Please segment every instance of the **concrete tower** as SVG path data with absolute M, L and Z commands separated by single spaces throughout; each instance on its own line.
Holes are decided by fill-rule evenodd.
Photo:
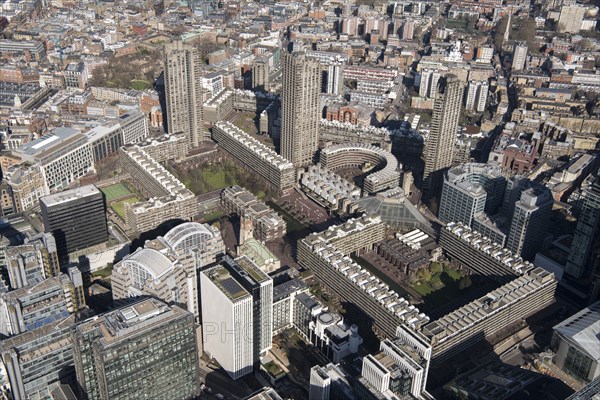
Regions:
M 424 150 L 423 156 L 425 165 L 423 179 L 423 191 L 428 195 L 433 195 L 441 182 L 441 178 L 445 169 L 451 166 L 453 157 L 454 144 L 457 133 L 459 120 L 461 113 L 462 102 L 464 90 L 463 83 L 457 79 L 455 75 L 448 75 L 446 78 L 445 88 L 442 94 L 438 93 L 435 98 L 431 128 Z
M 591 256 L 594 252 L 594 245 L 596 244 L 600 230 L 600 175 L 595 175 L 588 178 L 584 184 L 583 197 L 583 201 L 568 260 L 566 266 L 566 271 L 571 277 L 580 278 L 588 277 L 592 271 L 595 261 Z
M 319 61 L 307 57 L 304 52 L 297 52 L 289 53 L 285 52 L 282 57 L 283 67 L 283 91 L 281 101 L 282 114 L 281 119 L 281 155 L 293 163 L 295 168 L 311 165 L 315 154 L 318 148 L 319 130 L 319 123 L 321 116 L 319 96 L 321 89 L 321 70 Z
M 549 190 L 541 186 L 535 185 L 530 188 L 522 192 L 520 199 L 515 205 L 506 247 L 514 253 L 522 257 L 527 260 L 533 259 L 535 253 L 541 250 L 548 225 L 553 204 L 553 199 Z
M 167 120 L 169 133 L 188 132 L 190 143 L 195 148 L 200 142 L 211 139 L 209 133 L 204 127 L 201 73 L 202 60 L 199 52 L 195 47 L 185 44 L 181 41 L 175 41 L 165 46 L 163 59 Z
M 526 65 L 527 57 L 528 47 L 526 42 L 517 42 L 514 47 L 513 55 L 512 68 L 513 71 L 520 71 L 524 69 Z

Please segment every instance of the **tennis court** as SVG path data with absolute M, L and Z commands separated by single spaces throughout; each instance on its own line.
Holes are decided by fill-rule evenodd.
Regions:
M 101 191 L 105 194 L 107 203 L 115 199 L 131 194 L 131 192 L 123 183 L 114 184 L 106 187 L 101 188 Z

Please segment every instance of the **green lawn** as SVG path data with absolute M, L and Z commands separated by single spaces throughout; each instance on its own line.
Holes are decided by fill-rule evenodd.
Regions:
M 125 203 L 132 204 L 136 203 L 140 201 L 140 199 L 136 197 L 133 197 L 111 204 L 111 208 L 115 211 L 122 220 L 125 220 Z
M 135 79 L 130 81 L 131 85 L 131 88 L 135 90 L 144 90 L 150 87 L 151 84 L 148 82 L 144 80 L 135 80 Z
M 223 170 L 213 171 L 209 170 L 205 170 L 202 174 L 205 181 L 209 188 L 209 191 L 215 190 L 223 188 L 227 186 L 225 178 L 225 173 Z
M 112 264 L 110 264 L 106 267 L 92 272 L 92 276 L 96 277 L 96 276 L 104 278 L 111 276 L 111 275 L 113 268 Z
M 184 184 L 186 188 L 197 194 L 207 193 L 212 191 L 235 185 L 239 185 L 238 178 L 238 172 L 234 164 L 216 164 L 203 166 L 198 169 L 181 173 L 171 169 L 170 171 Z
M 125 185 L 121 183 L 111 185 L 99 189 L 106 195 L 106 201 L 109 202 L 115 199 L 131 194 L 131 192 Z
M 444 271 L 432 274 L 428 281 L 422 280 L 410 287 L 422 296 L 425 303 L 422 307 L 424 311 L 434 310 L 450 302 L 455 300 L 464 294 L 459 287 L 459 282 L 463 276 L 462 272 L 457 270 L 445 267 Z
M 222 217 L 224 214 L 222 211 L 218 210 L 204 215 L 203 218 L 205 222 L 211 222 L 216 220 Z
M 275 363 L 276 362 L 271 361 L 263 365 L 263 366 L 271 375 L 272 376 L 276 378 L 285 372 Z

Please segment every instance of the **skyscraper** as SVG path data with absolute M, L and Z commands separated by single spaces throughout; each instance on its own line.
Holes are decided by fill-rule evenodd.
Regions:
M 434 101 L 434 105 L 433 114 L 430 132 L 426 142 L 423 155 L 425 164 L 423 180 L 423 191 L 432 196 L 439 185 L 443 172 L 447 168 L 452 164 L 454 144 L 457 134 L 459 118 L 460 118 L 464 88 L 462 82 L 457 79 L 455 75 L 447 75 L 443 94 L 438 93 Z
M 593 262 L 590 256 L 598 239 L 598 234 L 600 230 L 600 175 L 596 175 L 588 178 L 584 184 L 583 196 L 583 201 L 572 243 L 571 249 L 566 266 L 566 272 L 571 276 L 577 278 L 587 277 L 592 271 Z
M 108 238 L 108 231 L 104 196 L 100 190 L 93 185 L 88 185 L 75 189 L 68 190 L 40 198 L 41 215 L 44 224 L 45 232 L 51 232 L 55 239 L 59 258 L 63 259 L 73 252 L 106 242 Z
M 519 255 L 527 260 L 532 259 L 541 248 L 548 224 L 551 211 L 552 211 L 553 201 L 552 195 L 548 189 L 539 185 L 534 185 L 521 193 L 520 200 L 516 202 L 512 216 L 512 220 L 508 237 L 507 238 L 507 248 L 517 255 Z
M 519 71 L 524 69 L 526 65 L 528 47 L 526 42 L 517 42 L 514 46 L 512 64 L 512 71 Z
M 268 92 L 270 87 L 269 82 L 270 73 L 269 60 L 269 56 L 257 56 L 252 66 L 252 89 Z
M 324 72 L 324 79 L 323 88 L 325 93 L 339 95 L 343 90 L 343 74 L 344 64 L 342 60 L 337 56 L 335 60 L 331 60 L 327 66 Z
M 282 83 L 283 89 L 281 101 L 282 112 L 281 117 L 281 155 L 293 163 L 295 168 L 311 165 L 315 154 L 318 148 L 319 132 L 319 124 L 321 117 L 320 99 L 319 95 L 321 90 L 321 69 L 319 61 L 308 57 L 305 53 L 296 51 L 291 53 L 285 52 L 282 57 L 283 67 L 283 77 Z
M 489 86 L 487 82 L 479 81 L 473 81 L 469 83 L 465 107 L 468 110 L 473 110 L 479 112 L 484 112 L 486 104 L 489 90 Z
M 424 68 L 420 73 L 419 96 L 426 98 L 435 98 L 438 90 L 438 85 L 441 75 L 439 71 L 435 69 Z
M 181 41 L 174 41 L 164 47 L 164 76 L 168 133 L 184 132 L 189 135 L 190 144 L 195 147 L 201 142 L 210 138 L 209 133 L 204 127 L 201 74 L 202 59 L 198 49 Z
M 218 266 L 209 269 L 201 274 L 201 294 L 203 333 L 206 352 L 216 359 L 234 380 L 251 372 L 253 367 L 258 365 L 260 359 L 272 346 L 273 280 L 244 255 L 235 261 L 230 257 L 225 255 Z
M 74 360 L 78 383 L 88 400 L 105 399 L 161 399 L 184 400 L 194 398 L 200 394 L 198 353 L 193 314 L 176 306 L 170 307 L 155 299 L 147 299 L 134 304 L 88 320 L 77 326 L 73 342 Z
M 237 379 L 252 372 L 253 368 L 253 300 L 251 295 L 237 282 L 223 265 L 218 265 L 202 272 L 200 279 L 201 287 L 202 329 L 204 350 L 211 358 L 215 358 L 232 379 Z
M 482 212 L 493 214 L 497 212 L 502 202 L 506 181 L 499 167 L 492 165 L 480 163 L 465 163 L 448 170 L 444 177 L 442 192 L 440 200 L 438 217 L 444 222 L 461 222 L 470 227 L 474 217 L 477 213 Z

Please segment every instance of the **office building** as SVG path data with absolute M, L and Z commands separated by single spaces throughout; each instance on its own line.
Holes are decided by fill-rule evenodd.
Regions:
M 314 156 L 318 149 L 319 131 L 319 124 L 321 117 L 321 110 L 319 94 L 321 90 L 321 69 L 319 61 L 308 57 L 304 53 L 298 52 L 289 53 L 284 51 L 282 58 L 283 69 L 282 84 L 283 90 L 281 100 L 281 155 L 286 159 L 292 162 L 295 168 L 305 167 L 312 164 Z
M 71 253 L 108 241 L 108 232 L 105 199 L 103 193 L 92 184 L 75 189 L 68 190 L 40 198 L 41 215 L 45 231 L 52 233 L 56 241 L 59 257 L 64 257 Z
M 298 293 L 293 300 L 292 316 L 293 326 L 304 339 L 312 344 L 328 359 L 335 363 L 339 363 L 342 359 L 358 352 L 359 347 L 363 342 L 362 337 L 358 334 L 358 325 L 346 323 L 341 315 L 330 311 L 314 297 L 305 293 Z
M 586 382 L 594 381 L 600 377 L 600 300 L 570 317 L 553 327 L 553 336 L 551 346 L 555 353 L 553 361 L 556 366 L 568 374 L 573 376 L 579 380 Z
M 278 284 L 273 286 L 273 335 L 280 333 L 286 329 L 293 327 L 295 322 L 294 318 L 295 314 L 296 296 L 302 293 L 306 294 L 308 291 L 308 287 L 300 278 L 295 278 Z
M 515 71 L 521 71 L 525 69 L 527 60 L 528 47 L 526 42 L 516 42 L 513 49 L 512 70 Z
M 225 265 L 234 278 L 252 295 L 253 301 L 253 357 L 255 366 L 258 366 L 259 358 L 265 355 L 272 346 L 273 306 L 273 280 L 246 256 L 239 257 L 234 260 L 226 256 L 222 260 L 222 265 Z
M 530 262 L 524 260 L 488 237 L 461 223 L 451 222 L 441 229 L 439 243 L 451 259 L 459 262 L 475 273 L 500 283 L 505 283 L 525 273 L 534 267 Z
M 47 186 L 51 190 L 62 190 L 68 188 L 72 183 L 90 173 L 95 172 L 92 147 L 85 134 L 76 129 L 65 127 L 60 127 L 52 130 L 49 134 L 28 143 L 13 151 L 14 155 L 31 164 L 39 163 L 42 167 Z
M 520 200 L 516 202 L 513 214 L 509 233 L 507 237 L 507 248 L 517 255 L 529 260 L 533 258 L 538 251 L 541 250 L 546 235 L 552 209 L 554 202 L 551 193 L 546 187 L 535 185 L 521 193 Z
M 600 392 L 600 378 L 598 378 L 587 385 L 572 395 L 565 400 L 597 400 Z
M 241 218 L 247 219 L 251 225 L 252 233 L 255 238 L 263 243 L 283 237 L 287 231 L 287 225 L 281 216 L 247 190 L 237 185 L 223 189 L 221 196 L 221 204 L 226 211 L 231 214 L 236 214 Z
M 233 328 L 235 331 L 234 335 L 245 335 L 236 337 L 242 338 L 251 349 L 252 366 L 258 367 L 260 358 L 265 355 L 272 346 L 273 312 L 273 280 L 244 255 L 234 260 L 228 256 L 224 256 L 221 260 L 218 268 L 224 268 L 234 283 L 241 287 L 243 291 L 251 296 L 252 302 L 250 325 L 229 325 L 228 319 L 223 319 L 221 327 L 225 329 Z M 203 325 L 208 327 L 210 341 L 205 341 L 205 350 L 220 362 L 227 351 L 226 345 L 220 347 L 209 330 L 218 320 L 210 316 L 221 312 L 221 308 L 216 304 L 214 298 L 204 295 L 204 285 L 214 290 L 217 281 L 207 281 L 205 277 L 211 277 L 210 273 L 201 276 L 203 313 Z M 236 371 L 229 369 L 225 370 L 235 379 Z M 221 281 L 224 286 L 218 288 L 228 290 L 229 284 Z M 230 365 L 231 353 L 225 362 Z M 230 303 L 231 299 L 224 303 Z
M 573 5 L 563 5 L 561 8 L 557 27 L 559 32 L 564 32 L 573 34 L 577 34 L 582 28 L 582 24 L 584 17 L 586 13 L 586 6 L 578 4 Z
M 94 161 L 98 162 L 110 156 L 115 155 L 120 147 L 126 144 L 130 144 L 139 142 L 145 139 L 148 135 L 148 116 L 139 111 L 131 111 L 103 124 L 95 127 L 85 133 L 92 148 Z
M 554 295 L 557 283 L 554 275 L 540 268 L 535 268 L 519 277 L 458 309 L 422 327 L 422 333 L 431 340 L 433 351 L 432 362 L 440 363 L 458 354 L 463 354 L 468 348 L 493 335 L 515 323 L 543 309 L 554 302 Z
M 0 350 L 3 364 L 10 386 L 13 398 L 18 399 L 44 400 L 49 398 L 51 391 L 63 382 L 73 381 L 75 377 L 75 370 L 73 366 L 73 340 L 72 333 L 75 323 L 75 316 L 71 315 L 65 318 L 59 319 L 43 326 L 4 340 L 0 344 Z
M 164 75 L 167 119 L 167 127 L 169 133 L 183 132 L 188 134 L 191 147 L 196 147 L 202 142 L 210 139 L 209 133 L 204 127 L 203 109 L 201 100 L 203 95 L 202 80 L 202 65 L 204 64 L 198 49 L 181 41 L 174 41 L 164 47 Z
M 225 266 L 219 264 L 200 273 L 202 316 L 202 329 L 204 350 L 211 358 L 215 358 L 232 379 L 237 379 L 252 372 L 254 364 L 254 323 L 253 318 L 254 300 L 252 295 L 236 280 Z
M 315 366 L 311 368 L 310 379 L 309 400 L 356 400 L 357 398 L 353 390 L 351 382 L 352 378 L 338 365 L 330 363 L 325 366 Z
M 125 304 L 133 299 L 144 297 L 153 297 L 171 305 L 177 305 L 185 309 L 194 315 L 198 322 L 200 318 L 200 311 L 198 305 L 197 271 L 202 256 L 196 257 L 193 250 L 177 254 L 168 241 L 160 237 L 154 240 L 146 242 L 143 248 L 139 248 L 133 253 L 127 256 L 114 266 L 111 277 L 111 284 L 114 303 L 118 306 Z M 200 249 L 196 249 L 199 254 Z
M 27 239 L 25 244 L 21 245 L 7 247 L 4 251 L 5 263 L 11 289 L 16 289 L 37 284 L 49 277 L 58 275 L 60 270 L 56 242 L 51 233 L 43 233 Z
M 75 286 L 68 276 L 62 274 L 58 276 L 46 279 L 32 286 L 25 287 L 0 294 L 0 334 L 8 337 L 31 331 L 67 317 L 79 309 L 75 292 Z
M 81 90 L 85 90 L 89 77 L 87 66 L 84 62 L 72 62 L 68 64 L 63 72 L 63 74 L 65 81 L 65 86 L 68 88 L 78 89 Z
M 568 260 L 566 265 L 565 272 L 571 276 L 577 278 L 588 277 L 592 272 L 592 268 L 594 264 L 594 257 L 592 257 L 598 247 L 598 241 L 600 229 L 600 175 L 596 174 L 595 176 L 591 176 L 583 183 L 582 200 L 582 204 L 575 231 Z
M 90 319 L 78 325 L 75 330 L 73 342 L 74 360 L 77 380 L 82 391 L 81 397 L 86 396 L 88 400 L 141 398 L 185 400 L 194 398 L 200 394 L 199 365 L 194 315 L 176 306 L 171 307 L 155 299 L 147 299 L 142 301 Z
M 363 358 L 362 370 L 357 391 L 367 390 L 372 396 L 382 395 L 386 398 L 391 398 L 411 395 L 418 399 L 429 396 L 425 389 L 431 355 L 431 347 L 425 337 L 418 333 L 408 330 L 401 326 L 399 330 L 400 338 L 393 340 L 385 339 L 380 342 L 380 352 L 373 354 L 369 354 Z M 360 398 L 370 398 L 367 394 Z
M 13 206 L 13 211 L 17 213 L 26 211 L 34 207 L 38 206 L 40 197 L 50 194 L 46 179 L 45 180 L 43 169 L 39 163 L 31 165 L 20 164 L 9 167 L 8 170 L 4 171 L 6 180 L 12 198 Z
M 385 237 L 385 227 L 380 217 L 365 216 L 357 220 L 350 220 L 346 224 L 332 227 L 321 233 L 311 234 L 298 242 L 298 261 L 301 266 L 313 270 L 317 279 L 339 297 L 355 305 L 357 309 L 371 320 L 373 328 L 384 337 L 395 337 L 397 327 L 403 323 L 414 329 L 418 329 L 429 321 L 428 317 L 395 292 L 377 278 L 354 262 L 348 255 L 373 249 L 374 245 Z
M 263 55 L 261 56 L 257 56 L 254 61 L 252 67 L 252 89 L 260 91 L 268 92 L 270 89 L 270 75 L 269 58 Z
M 501 206 L 506 184 L 500 168 L 494 165 L 477 163 L 466 163 L 449 169 L 444 177 L 438 217 L 444 222 L 460 222 L 471 227 L 473 219 L 477 213 L 483 212 L 495 214 Z
M 291 162 L 279 155 L 273 150 L 269 148 L 240 129 L 230 122 L 224 121 L 218 121 L 212 129 L 212 137 L 222 148 L 228 152 L 240 162 L 245 165 L 251 170 L 262 177 L 266 182 L 278 190 L 284 190 L 293 186 L 296 180 L 294 167 Z
M 471 81 L 468 86 L 465 107 L 466 110 L 481 112 L 485 111 L 486 104 L 489 91 L 489 86 L 487 82 L 477 81 Z
M 431 127 L 425 146 L 423 153 L 425 166 L 423 178 L 423 190 L 429 195 L 435 195 L 440 187 L 443 171 L 452 165 L 454 144 L 458 131 L 458 124 L 461 113 L 463 94 L 463 84 L 453 74 L 446 77 L 443 94 L 436 94 Z
M 0 42 L 0 54 L 4 56 L 5 55 L 12 57 L 23 55 L 30 61 L 41 61 L 45 58 L 46 54 L 44 45 L 41 41 L 25 40 L 1 39 Z

